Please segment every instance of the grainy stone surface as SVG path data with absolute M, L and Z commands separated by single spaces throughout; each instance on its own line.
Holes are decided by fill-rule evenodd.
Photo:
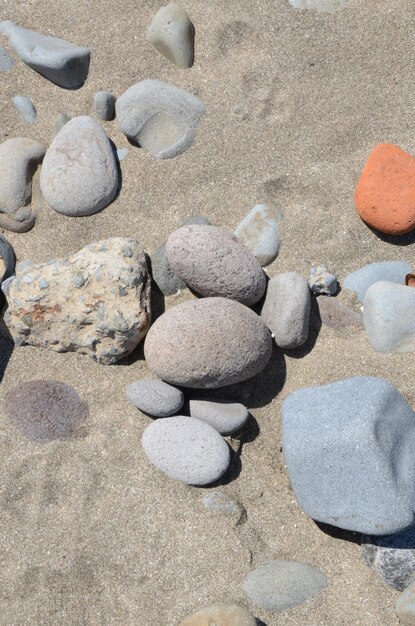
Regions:
M 102 90 L 97 92 L 94 97 L 94 107 L 95 113 L 99 119 L 105 121 L 109 121 L 114 119 L 115 115 L 115 106 L 116 98 L 110 91 Z
M 216 491 L 206 494 L 203 498 L 203 506 L 210 511 L 221 515 L 230 516 L 236 515 L 240 516 L 243 512 L 241 505 L 236 501 L 220 491 Z
M 259 263 L 249 249 L 242 244 L 227 230 L 213 226 L 199 225 L 187 225 L 173 232 L 167 240 L 166 249 L 168 259 L 173 270 L 191 289 L 204 296 L 218 296 L 232 299 L 248 306 L 257 302 L 263 296 L 266 286 L 266 277 Z
M 363 555 L 367 565 L 375 570 L 386 584 L 397 590 L 401 591 L 411 584 L 414 579 L 415 569 L 415 527 L 412 527 L 407 530 L 396 534 L 378 537 L 363 535 L 361 541 Z
M 339 301 L 338 298 L 326 297 L 322 297 L 317 300 L 320 315 L 322 323 L 332 328 L 339 330 L 353 326 L 351 327 L 363 328 L 363 317 L 361 313 L 350 308 L 342 302 Z
M 178 389 L 160 380 L 138 380 L 127 386 L 126 393 L 128 399 L 140 410 L 149 415 L 156 417 L 167 417 L 176 413 L 182 408 L 184 400 L 183 393 Z
M 25 121 L 32 124 L 36 121 L 37 115 L 36 110 L 34 106 L 32 101 L 28 98 L 24 96 L 16 95 L 18 96 L 14 96 L 12 100 L 15 107 L 18 112 Z
M 232 401 L 222 400 L 192 399 L 189 402 L 189 410 L 192 417 L 199 419 L 210 425 L 222 434 L 229 434 L 238 430 L 244 425 L 249 416 L 248 410 L 244 405 Z
M 160 8 L 154 17 L 147 31 L 147 40 L 164 56 L 180 68 L 188 68 L 193 65 L 194 53 L 194 43 L 195 29 L 187 13 L 181 6 L 174 2 L 171 2 L 164 7 Z
M 330 272 L 326 265 L 318 265 L 311 268 L 308 283 L 312 292 L 317 295 L 326 295 L 330 296 L 335 294 L 338 289 L 338 284 L 336 276 Z
M 70 216 L 82 216 L 94 214 L 109 205 L 114 198 L 118 187 L 118 172 L 116 162 L 111 145 L 105 132 L 97 122 L 88 116 L 81 116 L 72 119 L 66 123 L 56 136 L 45 154 L 40 176 L 40 185 L 43 196 L 49 205 L 58 212 Z
M 207 298 L 184 302 L 170 309 L 156 320 L 146 338 L 144 349 L 148 366 L 162 379 L 173 384 L 194 388 L 213 388 L 225 386 L 248 379 L 264 369 L 271 357 L 272 343 L 270 332 L 260 318 L 251 310 L 237 302 L 221 298 Z
M 392 282 L 401 284 L 405 284 L 405 278 L 406 274 L 410 273 L 412 268 L 410 264 L 403 261 L 383 261 L 364 266 L 347 275 L 343 282 L 343 287 L 355 292 L 360 302 L 363 302 L 367 289 L 373 284 L 380 281 Z
M 39 443 L 44 443 L 58 439 L 68 439 L 78 433 L 89 413 L 87 405 L 83 402 L 76 391 L 70 386 L 62 382 L 51 380 L 33 380 L 19 385 L 11 390 L 6 394 L 4 404 L 5 412 L 16 428 L 27 438 Z
M 41 264 L 34 264 L 29 260 L 16 266 L 16 276 L 8 286 L 7 298 L 9 307 L 4 318 L 17 346 L 29 344 L 60 352 L 73 351 L 85 354 L 102 363 L 114 363 L 134 350 L 146 333 L 150 323 L 150 283 L 144 254 L 135 239 L 123 238 L 110 238 L 87 246 L 67 259 L 54 260 Z
M 415 459 L 412 451 L 415 444 L 415 413 L 398 390 L 384 379 L 362 376 L 334 382 L 323 386 L 299 389 L 290 394 L 283 403 L 283 451 L 292 486 L 299 505 L 312 519 L 345 529 L 368 534 L 383 535 L 401 531 L 414 524 L 415 496 L 412 486 L 415 480 Z
M 256 626 L 257 623 L 253 615 L 245 608 L 235 605 L 216 605 L 204 608 L 190 616 L 181 622 L 179 626 Z
M 193 418 L 184 416 L 175 416 L 154 421 L 145 429 L 142 439 L 142 445 L 147 456 L 154 465 L 170 477 L 191 485 L 205 485 L 216 481 L 225 473 L 229 465 L 230 459 L 229 447 L 217 431 L 207 424 Z
M 279 229 L 278 225 L 282 218 L 281 212 L 271 206 L 260 204 L 256 204 L 240 223 L 235 231 L 235 235 L 241 243 L 248 247 L 263 267 L 268 265 L 274 261 L 278 254 L 280 243 Z
M 415 581 L 400 595 L 396 603 L 396 612 L 400 622 L 403 626 L 415 626 Z

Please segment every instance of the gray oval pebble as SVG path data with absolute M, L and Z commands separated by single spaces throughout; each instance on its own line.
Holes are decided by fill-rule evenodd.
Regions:
M 235 234 L 239 241 L 248 247 L 263 267 L 268 265 L 277 257 L 280 243 L 279 229 L 278 224 L 282 217 L 281 213 L 277 210 L 267 205 L 261 204 L 257 204 L 246 216 L 240 223 L 236 229 Z
M 18 95 L 12 98 L 13 103 L 16 109 L 19 113 L 22 118 L 27 122 L 31 124 L 36 121 L 37 115 L 35 108 L 31 100 L 24 96 Z
M 115 115 L 115 107 L 116 97 L 109 91 L 104 90 L 96 92 L 94 99 L 94 109 L 96 114 L 98 118 L 104 121 L 109 121 L 114 119 Z
M 240 429 L 244 424 L 248 418 L 249 414 L 248 409 L 243 405 L 232 401 L 224 400 L 193 399 L 189 401 L 190 415 L 195 418 L 207 423 L 217 430 L 220 434 L 230 434 Z
M 127 398 L 140 410 L 149 415 L 156 417 L 167 417 L 173 415 L 179 411 L 183 405 L 184 399 L 183 393 L 178 389 L 160 380 L 138 380 L 128 385 L 126 392 Z
M 153 422 L 145 429 L 142 439 L 142 445 L 147 456 L 154 465 L 170 477 L 191 485 L 206 485 L 218 480 L 227 470 L 230 460 L 229 448 L 218 432 L 208 425 L 191 417 L 177 416 L 169 418 L 160 419 Z

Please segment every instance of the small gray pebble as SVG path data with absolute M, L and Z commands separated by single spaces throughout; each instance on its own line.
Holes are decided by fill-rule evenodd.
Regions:
M 56 118 L 54 126 L 51 137 L 51 141 L 54 141 L 53 140 L 58 133 L 71 119 L 71 117 L 66 114 L 61 112 Z
M 97 117 L 104 121 L 109 121 L 114 119 L 115 115 L 115 105 L 116 99 L 114 95 L 109 91 L 97 91 L 94 97 L 94 109 Z
M 189 401 L 189 407 L 190 415 L 195 418 L 201 420 L 210 425 L 223 435 L 232 433 L 238 430 L 244 425 L 248 418 L 249 414 L 248 409 L 242 404 L 227 400 L 193 399 Z
M 240 223 L 235 231 L 235 235 L 241 243 L 248 247 L 263 267 L 268 265 L 274 261 L 278 254 L 280 242 L 279 229 L 278 225 L 282 218 L 281 212 L 267 205 L 261 204 L 257 204 L 245 217 Z
M 405 531 L 391 535 L 383 536 L 372 536 L 362 535 L 361 542 L 363 555 L 368 566 L 374 569 L 384 581 L 387 584 L 397 590 L 402 591 L 413 582 L 415 570 L 415 527 L 412 527 Z
M 222 515 L 231 516 L 237 514 L 241 514 L 243 509 L 239 503 L 223 493 L 218 491 L 214 491 L 204 496 L 202 501 L 205 508 L 212 512 L 217 513 Z
M 128 385 L 126 392 L 127 398 L 140 410 L 149 415 L 156 417 L 167 417 L 173 415 L 179 411 L 183 406 L 184 398 L 182 391 L 160 380 L 139 380 Z
M 343 287 L 355 292 L 360 302 L 363 302 L 367 289 L 373 284 L 380 281 L 384 281 L 405 284 L 405 275 L 411 272 L 411 265 L 403 261 L 385 261 L 367 265 L 347 275 L 343 283 Z
M 324 265 L 320 265 L 314 266 L 310 269 L 310 274 L 308 282 L 311 291 L 317 295 L 334 295 L 338 289 L 338 284 L 336 276 L 330 272 L 330 270 Z
M 0 45 L 0 72 L 6 71 L 10 70 L 13 66 L 14 62 L 12 58 L 4 47 Z
M 18 95 L 12 98 L 13 103 L 16 109 L 22 118 L 28 123 L 33 124 L 36 120 L 37 116 L 35 108 L 31 100 L 24 96 Z

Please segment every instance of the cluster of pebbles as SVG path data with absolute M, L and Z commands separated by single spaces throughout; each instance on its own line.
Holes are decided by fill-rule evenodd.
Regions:
M 133 238 L 115 238 L 93 243 L 70 257 L 37 264 L 27 259 L 17 265 L 13 249 L 4 237 L 0 237 L 0 278 L 6 303 L 4 319 L 17 346 L 29 344 L 62 352 L 75 350 L 107 365 L 131 354 L 145 336 L 144 355 L 154 378 L 135 381 L 126 388 L 127 398 L 143 413 L 154 419 L 145 428 L 141 442 L 148 460 L 166 476 L 192 486 L 206 486 L 222 479 L 233 458 L 226 437 L 242 430 L 250 417 L 247 406 L 221 395 L 220 389 L 258 376 L 268 366 L 273 350 L 297 350 L 308 341 L 313 299 L 317 297 L 321 320 L 334 328 L 363 327 L 373 348 L 380 352 L 415 351 L 415 282 L 408 263 L 381 261 L 358 269 L 345 277 L 342 286 L 350 295 L 350 302 L 340 300 L 338 279 L 325 264 L 313 266 L 308 277 L 296 272 L 278 273 L 269 278 L 263 269 L 279 256 L 282 213 L 273 206 L 257 203 L 232 232 L 196 215 L 187 220 L 152 254 L 151 275 L 143 249 Z M 392 587 L 403 591 L 396 609 L 405 624 L 415 624 L 415 543 L 414 539 L 415 413 L 399 391 L 383 379 L 364 376 L 294 391 L 286 399 L 282 407 L 283 450 L 292 487 L 300 508 L 314 520 L 363 534 L 362 547 L 367 563 Z M 0 146 L 0 227 L 20 233 L 33 227 L 37 218 L 31 206 L 33 173 L 40 167 L 40 190 L 50 209 L 72 218 L 92 215 L 110 205 L 120 190 L 119 157 L 99 122 L 87 115 L 71 119 L 61 114 L 48 148 L 30 138 L 10 138 Z M 192 145 L 206 105 L 191 93 L 159 80 L 145 80 L 130 86 L 118 99 L 109 91 L 98 91 L 93 101 L 97 120 L 115 120 L 127 138 L 159 159 L 174 158 Z M 415 230 L 415 158 L 393 145 L 381 144 L 371 152 L 355 191 L 356 212 L 371 227 L 394 238 Z M 37 443 L 78 436 L 89 410 L 75 390 L 60 381 L 38 380 L 16 386 L 5 396 L 5 412 L 22 435 Z M 3 21 L 0 30 L 19 59 L 63 89 L 79 89 L 87 79 L 91 50 Z M 306 564 L 271 560 L 250 572 L 242 586 L 253 604 L 273 613 L 287 610 L 319 594 L 328 583 L 324 574 Z M 190 68 L 194 60 L 195 28 L 184 9 L 172 1 L 155 15 L 146 34 L 150 44 L 179 68 Z M 216 605 L 202 609 L 182 622 L 180 626 L 255 626 L 254 615 L 238 605 Z M 165 297 L 187 288 L 196 296 L 169 308 L 150 326 L 151 279 Z M 294 8 L 331 11 L 346 5 L 346 0 L 289 0 Z M 25 96 L 16 96 L 12 103 L 29 125 L 36 121 L 36 108 Z M 238 503 L 222 502 L 219 493 L 205 505 L 238 512 Z M 14 63 L 7 51 L 0 49 L 0 70 L 9 71 Z

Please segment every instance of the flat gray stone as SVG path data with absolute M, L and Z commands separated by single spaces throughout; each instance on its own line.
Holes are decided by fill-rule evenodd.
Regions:
M 300 507 L 313 519 L 345 529 L 366 534 L 383 535 L 402 531 L 414 524 L 415 520 L 415 457 L 413 453 L 415 442 L 415 413 L 398 390 L 384 379 L 365 376 L 350 378 L 321 386 L 299 389 L 288 396 L 282 407 L 284 456 L 293 489 Z
M 177 66 L 181 68 L 188 68 L 193 65 L 194 55 L 194 43 L 195 29 L 187 13 L 181 6 L 174 2 L 170 2 L 167 6 L 160 8 L 154 17 L 147 31 L 147 39 L 160 53 Z
M 207 423 L 217 430 L 220 434 L 230 434 L 240 429 L 245 423 L 249 416 L 249 411 L 244 405 L 232 401 L 224 400 L 191 399 L 189 402 L 189 410 L 191 416 Z
M 320 315 L 322 323 L 334 329 L 339 330 L 350 327 L 363 328 L 363 318 L 361 313 L 350 308 L 336 298 L 328 297 L 322 297 L 317 300 Z
M 22 118 L 28 123 L 32 124 L 36 121 L 37 117 L 36 110 L 31 100 L 24 96 L 16 95 L 18 96 L 13 97 L 12 101 L 16 109 Z
M 230 456 L 229 447 L 217 431 L 207 424 L 190 417 L 178 416 L 153 421 L 145 430 L 142 439 L 143 448 L 149 460 L 159 469 L 170 477 L 191 485 L 205 485 L 217 481 L 226 471 L 230 462 Z
M 401 284 L 405 284 L 405 276 L 412 271 L 411 265 L 403 261 L 385 261 L 367 265 L 347 275 L 343 283 L 343 287 L 355 292 L 360 302 L 363 302 L 367 289 L 373 284 L 380 281 L 392 282 Z
M 250 251 L 242 244 L 227 230 L 213 226 L 199 225 L 187 225 L 173 232 L 167 240 L 166 249 L 168 259 L 173 270 L 191 289 L 204 296 L 216 296 L 225 297 L 239 302 L 248 306 L 257 302 L 263 296 L 266 286 L 266 277 L 259 263 Z
M 115 197 L 118 187 L 118 170 L 112 147 L 104 130 L 94 119 L 86 116 L 80 116 L 72 119 L 64 125 L 52 142 L 45 155 L 40 176 L 40 185 L 42 193 L 46 201 L 53 209 L 62 214 L 76 217 L 95 214 L 110 204 Z
M 243 509 L 239 503 L 222 492 L 218 491 L 214 491 L 207 494 L 203 497 L 202 501 L 205 508 L 212 512 L 225 516 L 242 515 Z
M 333 13 L 338 10 L 347 6 L 350 0 L 287 0 L 293 8 L 301 10 L 308 10 L 325 13 Z
M 198 124 L 201 117 L 205 112 L 206 108 L 202 101 L 189 92 L 159 80 L 146 80 L 137 83 L 125 91 L 116 101 L 116 115 L 119 126 L 123 133 L 131 140 L 135 142 L 159 159 L 167 159 L 176 157 L 190 147 L 194 140 Z
M 246 216 L 240 223 L 235 231 L 235 235 L 241 243 L 248 247 L 261 265 L 263 267 L 268 265 L 274 261 L 278 254 L 280 242 L 279 227 L 278 225 L 282 218 L 281 212 L 270 206 L 262 204 L 257 204 Z
M 102 90 L 97 92 L 94 97 L 94 108 L 96 116 L 100 119 L 104 121 L 109 121 L 114 119 L 115 115 L 115 106 L 116 98 L 110 91 Z
M 326 577 L 316 568 L 296 562 L 274 560 L 265 563 L 248 574 L 243 583 L 243 587 L 252 603 L 264 610 L 272 612 L 280 612 L 285 611 L 305 602 L 323 590 L 327 583 Z
M 336 276 L 330 272 L 330 270 L 324 265 L 318 265 L 311 268 L 308 283 L 312 292 L 317 295 L 334 295 L 338 289 L 338 282 Z
M 402 591 L 413 582 L 415 571 L 415 527 L 411 527 L 405 531 L 395 534 L 384 536 L 372 536 L 362 535 L 361 542 L 363 555 L 367 565 L 375 570 L 385 583 L 395 589 Z
M 234 301 L 223 298 L 205 298 L 186 301 L 169 309 L 155 321 L 147 335 L 144 348 L 148 366 L 159 378 L 174 385 L 195 388 L 217 388 L 246 380 L 263 370 L 271 357 L 272 347 L 271 334 L 260 318 L 250 309 Z
M 3 72 L 8 71 L 13 67 L 14 63 L 13 59 L 12 58 L 4 47 L 0 45 L 0 72 Z
M 143 412 L 151 416 L 158 417 L 167 417 L 175 414 L 182 408 L 184 401 L 184 397 L 182 391 L 160 380 L 146 380 L 142 379 L 131 383 L 126 389 L 127 398 L 139 409 Z
M 264 321 L 270 329 L 278 346 L 285 349 L 292 349 L 300 346 L 306 342 L 309 333 L 310 301 L 310 292 L 306 279 L 296 272 L 288 272 L 272 277 L 268 283 L 266 296 L 261 315 Z
M 415 626 L 415 582 L 408 586 L 404 591 L 399 597 L 396 603 L 396 612 L 400 622 L 403 626 Z
M 383 281 L 374 284 L 366 291 L 363 307 L 363 319 L 367 338 L 374 349 L 379 352 L 411 352 L 415 350 L 415 288 L 407 286 Z
M 0 33 L 7 36 L 11 47 L 23 62 L 49 80 L 59 86 L 68 89 L 76 89 L 82 86 L 87 79 L 91 49 L 77 46 L 65 40 L 41 34 L 37 32 L 20 27 L 10 21 L 1 21 L 0 26 Z

